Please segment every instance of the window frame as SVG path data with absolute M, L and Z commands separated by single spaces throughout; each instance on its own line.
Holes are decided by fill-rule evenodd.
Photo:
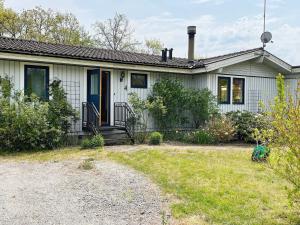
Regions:
M 227 105 L 231 104 L 231 77 L 222 76 L 218 76 L 217 83 L 217 90 L 218 94 L 217 98 L 218 100 L 218 104 Z M 220 96 L 219 85 L 220 79 L 224 79 L 228 81 L 227 97 L 227 101 L 221 102 L 220 100 Z
M 130 74 L 130 86 L 131 88 L 140 89 L 147 89 L 148 87 L 148 75 L 149 75 L 148 73 L 132 72 Z M 143 76 L 145 79 L 145 86 L 143 86 L 133 85 L 132 81 L 133 82 L 132 76 L 134 75 Z
M 232 104 L 237 105 L 244 105 L 245 103 L 245 78 L 235 77 L 233 77 L 232 80 Z M 237 80 L 242 80 L 243 87 L 242 92 L 242 97 L 243 101 L 241 102 L 234 102 L 233 94 L 234 88 L 234 82 L 235 78 Z
M 28 68 L 30 68 L 45 69 L 46 71 L 46 88 L 45 86 L 46 92 L 45 99 L 41 99 L 47 101 L 49 100 L 49 66 L 32 65 L 24 65 L 24 94 L 28 94 L 26 93 L 27 91 L 27 87 L 28 83 L 27 79 L 28 75 Z

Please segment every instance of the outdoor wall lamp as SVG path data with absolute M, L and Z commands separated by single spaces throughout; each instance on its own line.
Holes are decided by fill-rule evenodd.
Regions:
M 125 77 L 125 71 L 122 71 L 120 75 L 120 82 L 124 82 L 123 81 Z

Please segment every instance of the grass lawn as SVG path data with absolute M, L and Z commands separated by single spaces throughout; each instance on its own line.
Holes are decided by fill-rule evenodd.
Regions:
M 198 150 L 193 147 L 191 151 L 186 148 L 182 150 L 169 147 L 158 147 L 132 152 L 112 152 L 108 153 L 108 157 L 121 163 L 126 164 L 148 175 L 168 194 L 175 200 L 171 205 L 172 215 L 180 221 L 179 224 L 256 224 L 298 224 L 295 219 L 295 213 L 289 208 L 285 188 L 287 184 L 273 173 L 265 164 L 253 163 L 250 159 L 251 149 L 236 150 L 215 150 L 211 146 L 212 150 Z

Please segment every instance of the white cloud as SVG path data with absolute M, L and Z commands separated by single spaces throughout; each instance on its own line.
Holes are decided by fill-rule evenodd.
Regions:
M 204 15 L 194 18 L 182 18 L 168 11 L 166 11 L 159 15 L 149 17 L 139 20 L 135 20 L 131 21 L 136 31 L 136 38 L 141 41 L 147 38 L 158 38 L 169 48 L 173 47 L 175 56 L 187 57 L 187 35 L 186 27 L 190 25 L 197 25 L 196 46 L 196 54 L 203 57 L 223 54 L 261 46 L 260 40 L 260 36 L 262 32 L 262 16 L 257 16 L 243 17 L 231 22 L 225 22 L 218 20 L 212 15 Z M 300 65 L 300 40 L 300 25 L 291 25 L 283 22 L 284 17 L 290 15 L 278 15 L 278 18 L 267 16 L 267 29 L 273 33 L 274 43 L 268 45 L 267 50 L 268 50 L 289 63 L 296 65 Z M 76 0 L 21 0 L 7 0 L 5 4 L 15 9 L 20 10 L 24 8 L 31 8 L 36 5 L 40 5 L 62 11 L 70 11 L 77 15 L 80 21 L 88 28 L 97 18 L 91 17 L 86 9 L 76 4 Z M 188 0 L 191 2 L 201 4 L 219 4 L 226 0 Z M 268 8 L 282 6 L 287 0 L 268 0 Z
M 187 57 L 187 40 L 186 27 L 189 25 L 197 25 L 196 46 L 196 56 L 207 57 L 212 56 L 259 47 L 261 47 L 260 37 L 262 32 L 262 16 L 243 17 L 233 22 L 224 23 L 215 19 L 213 15 L 205 15 L 192 19 L 188 19 L 178 18 L 171 15 L 160 15 L 146 18 L 142 20 L 134 21 L 134 27 L 136 27 L 136 35 L 139 40 L 143 40 L 146 38 L 158 38 L 169 48 L 173 47 L 175 56 Z M 268 45 L 267 49 L 279 57 L 291 64 L 300 64 L 300 55 L 297 53 L 300 52 L 300 27 L 294 27 L 290 25 L 282 23 L 280 18 L 268 18 L 267 24 L 270 31 L 272 31 L 274 43 Z

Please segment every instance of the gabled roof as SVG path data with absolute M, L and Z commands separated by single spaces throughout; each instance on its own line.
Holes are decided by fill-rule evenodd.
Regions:
M 162 67 L 185 68 L 190 68 L 192 64 L 189 64 L 188 59 L 180 58 L 174 58 L 165 62 L 161 61 L 161 56 L 157 55 L 153 55 L 121 51 L 103 49 L 97 48 L 77 46 L 66 45 L 60 44 L 54 44 L 29 40 L 9 38 L 5 37 L 0 37 L 0 51 L 3 52 L 18 53 L 34 55 L 48 56 L 78 59 L 99 61 L 143 65 L 158 66 Z M 200 68 L 204 66 L 201 62 L 198 62 L 194 65 Z

